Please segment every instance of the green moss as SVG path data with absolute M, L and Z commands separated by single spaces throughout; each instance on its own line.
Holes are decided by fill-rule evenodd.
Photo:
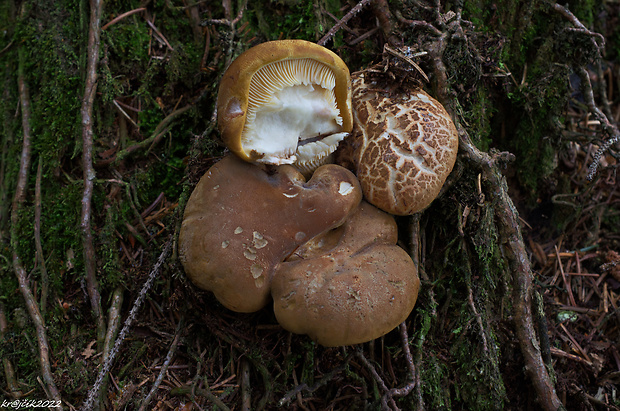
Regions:
M 278 5 L 267 3 L 249 3 L 246 15 L 251 25 L 267 40 L 290 39 L 303 39 L 314 42 L 318 41 L 331 27 L 335 23 L 327 18 L 325 10 L 336 16 L 341 16 L 340 3 L 333 0 L 316 2 L 292 1 L 284 1 Z M 336 48 L 342 41 L 342 34 L 337 34 L 333 41 Z

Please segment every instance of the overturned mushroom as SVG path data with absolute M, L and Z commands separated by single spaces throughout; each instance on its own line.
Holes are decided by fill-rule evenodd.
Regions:
M 280 166 L 268 173 L 258 166 L 242 161 L 231 155 L 212 166 L 195 188 L 187 203 L 179 239 L 179 249 L 180 259 L 189 278 L 199 287 L 213 292 L 218 300 L 229 309 L 240 312 L 250 312 L 258 310 L 268 303 L 270 296 L 270 287 L 276 264 L 280 263 L 300 245 L 317 235 L 342 224 L 350 213 L 356 209 L 361 199 L 361 191 L 354 175 L 344 168 L 336 165 L 326 165 L 319 168 L 308 182 L 291 165 Z
M 314 238 L 297 249 L 294 254 L 278 267 L 272 283 L 272 294 L 274 301 L 274 310 L 279 323 L 286 329 L 294 333 L 307 334 L 319 343 L 326 346 L 350 345 L 369 341 L 387 333 L 407 318 L 414 306 L 420 286 L 416 268 L 408 254 L 397 245 L 397 228 L 394 218 L 363 201 L 360 207 L 342 226 Z
M 366 200 L 383 210 L 395 215 L 409 215 L 423 210 L 435 199 L 454 165 L 458 148 L 458 135 L 450 116 L 439 102 L 420 89 L 405 93 L 392 93 L 370 80 L 364 72 L 353 75 L 353 96 L 354 130 L 339 149 L 337 162 L 353 170 L 359 179 Z
M 337 55 L 322 46 L 302 40 L 279 40 L 260 44 L 246 51 L 235 60 L 226 71 L 220 83 L 217 102 L 218 124 L 224 142 L 230 150 L 246 161 L 270 164 L 294 164 L 304 172 L 315 168 L 326 160 L 352 128 L 350 75 L 347 66 Z

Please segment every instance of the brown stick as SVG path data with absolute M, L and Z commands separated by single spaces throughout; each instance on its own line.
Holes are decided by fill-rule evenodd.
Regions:
M 175 336 L 172 342 L 165 360 L 161 367 L 160 372 L 149 392 L 142 402 L 140 406 L 139 411 L 145 411 L 147 408 L 150 402 L 156 394 L 163 380 L 167 373 L 170 364 L 175 354 L 176 350 L 178 346 L 183 327 L 184 320 L 182 317 L 177 326 Z
M 351 9 L 341 20 L 330 29 L 326 35 L 316 43 L 323 46 L 349 21 L 349 20 L 359 12 L 360 12 L 363 7 L 370 3 L 371 0 L 361 0 L 358 4 Z
M 184 113 L 193 107 L 193 105 L 188 105 L 175 110 L 165 117 L 158 125 L 151 136 L 140 142 L 130 146 L 116 154 L 116 156 L 107 162 L 119 162 L 131 154 L 135 151 L 149 147 L 151 147 L 158 142 L 161 137 L 168 131 L 168 127 L 176 117 Z M 100 161 L 97 165 L 104 165 L 106 161 Z
M 51 397 L 56 401 L 60 401 L 60 395 L 52 376 L 49 358 L 49 348 L 44 321 L 37 304 L 28 284 L 27 273 L 23 266 L 17 251 L 18 241 L 17 229 L 19 221 L 19 211 L 25 200 L 27 183 L 31 157 L 30 101 L 28 87 L 23 73 L 24 59 L 24 50 L 19 48 L 18 85 L 21 104 L 23 141 L 20 165 L 15 192 L 12 204 L 11 217 L 11 241 L 13 266 L 19 283 L 19 287 L 24 299 L 30 316 L 35 326 L 39 350 L 42 376 Z
M 82 161 L 84 185 L 82 201 L 81 224 L 86 283 L 91 305 L 97 326 L 97 337 L 101 349 L 105 336 L 105 325 L 96 275 L 96 256 L 91 225 L 91 202 L 94 188 L 95 172 L 93 165 L 93 131 L 92 112 L 97 83 L 97 66 L 99 58 L 100 30 L 100 20 L 102 5 L 102 0 L 90 0 L 90 18 L 88 48 L 88 55 L 85 90 L 81 108 L 82 128 Z
M 43 315 L 45 315 L 49 283 L 48 274 L 46 268 L 41 241 L 41 189 L 42 167 L 42 158 L 39 156 L 39 160 L 35 185 L 35 218 L 34 233 L 36 256 L 37 263 L 39 266 L 39 270 L 41 274 L 41 286 L 40 309 Z
M 120 15 L 113 19 L 102 27 L 101 30 L 102 31 L 106 30 L 108 28 L 112 25 L 116 23 L 124 18 L 136 13 L 138 13 L 146 10 L 146 8 L 142 7 L 143 8 L 138 8 L 124 13 Z
M 9 358 L 3 358 L 2 360 L 5 378 L 6 383 L 9 395 L 15 399 L 20 399 L 23 395 L 19 386 L 18 382 L 13 365 Z M 5 338 L 4 336 L 7 331 L 8 327 L 4 309 L 4 305 L 0 301 L 0 343 L 5 344 Z

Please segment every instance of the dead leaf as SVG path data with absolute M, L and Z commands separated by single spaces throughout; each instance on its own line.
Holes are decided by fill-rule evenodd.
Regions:
M 93 356 L 96 352 L 92 347 L 96 342 L 96 340 L 94 340 L 90 342 L 87 347 L 81 354 L 87 359 Z

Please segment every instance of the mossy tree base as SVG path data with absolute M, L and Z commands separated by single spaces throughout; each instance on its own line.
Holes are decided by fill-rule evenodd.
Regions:
M 0 60 L 3 64 L 2 137 L 0 164 L 0 268 L 0 355 L 4 363 L 3 390 L 17 398 L 55 398 L 54 385 L 67 406 L 79 407 L 93 390 L 106 351 L 110 378 L 98 401 L 104 409 L 164 404 L 175 406 L 192 401 L 202 407 L 273 409 L 277 407 L 351 409 L 557 409 L 566 404 L 620 406 L 612 394 L 616 392 L 618 289 L 612 250 L 618 247 L 618 195 L 614 188 L 616 152 L 600 156 L 600 177 L 588 186 L 585 177 L 591 142 L 601 145 L 614 130 L 587 121 L 586 114 L 600 108 L 600 125 L 614 108 L 618 76 L 602 58 L 599 31 L 606 41 L 607 60 L 618 59 L 620 28 L 607 23 L 620 7 L 599 1 L 571 2 L 563 7 L 547 1 L 453 2 L 369 1 L 338 23 L 356 4 L 326 0 L 307 2 L 156 1 L 104 2 L 99 20 L 100 52 L 89 56 L 90 3 L 85 0 L 2 2 Z M 401 239 L 419 265 L 423 286 L 415 310 L 401 327 L 378 340 L 355 347 L 322 348 L 304 336 L 290 335 L 279 327 L 270 308 L 251 314 L 233 314 L 187 281 L 176 259 L 175 240 L 185 202 L 199 178 L 223 153 L 213 121 L 217 84 L 228 63 L 248 47 L 268 39 L 299 38 L 317 42 L 336 24 L 339 29 L 326 45 L 343 57 L 353 72 L 373 64 L 398 65 L 405 75 L 394 76 L 394 88 L 405 80 L 420 83 L 446 106 L 460 128 L 461 150 L 447 189 L 422 215 L 399 219 Z M 92 233 L 92 257 L 80 227 L 84 194 L 91 182 L 87 231 Z M 115 353 L 109 353 L 116 331 L 127 316 L 132 319 Z M 91 111 L 80 110 L 88 83 L 91 87 L 97 67 Z M 385 45 L 413 60 L 431 81 L 426 84 L 419 70 L 392 53 L 383 54 Z M 566 262 L 562 247 L 600 247 L 573 254 L 574 264 Z M 45 374 L 43 348 L 49 347 L 47 393 L 36 380 Z M 100 293 L 101 314 L 93 313 L 89 289 Z M 85 114 L 91 121 L 92 140 L 82 137 Z M 577 309 L 594 310 L 603 305 L 595 322 Z M 557 306 L 578 316 L 558 321 Z M 138 296 L 146 297 L 142 309 L 129 313 Z M 573 227 L 595 227 L 580 239 Z M 613 92 L 611 101 L 600 97 L 608 85 Z M 31 89 L 27 97 L 19 87 L 21 79 Z M 593 288 L 590 297 L 578 294 L 586 285 Z M 108 331 L 106 347 L 96 345 Z M 29 163 L 22 153 L 28 139 Z

